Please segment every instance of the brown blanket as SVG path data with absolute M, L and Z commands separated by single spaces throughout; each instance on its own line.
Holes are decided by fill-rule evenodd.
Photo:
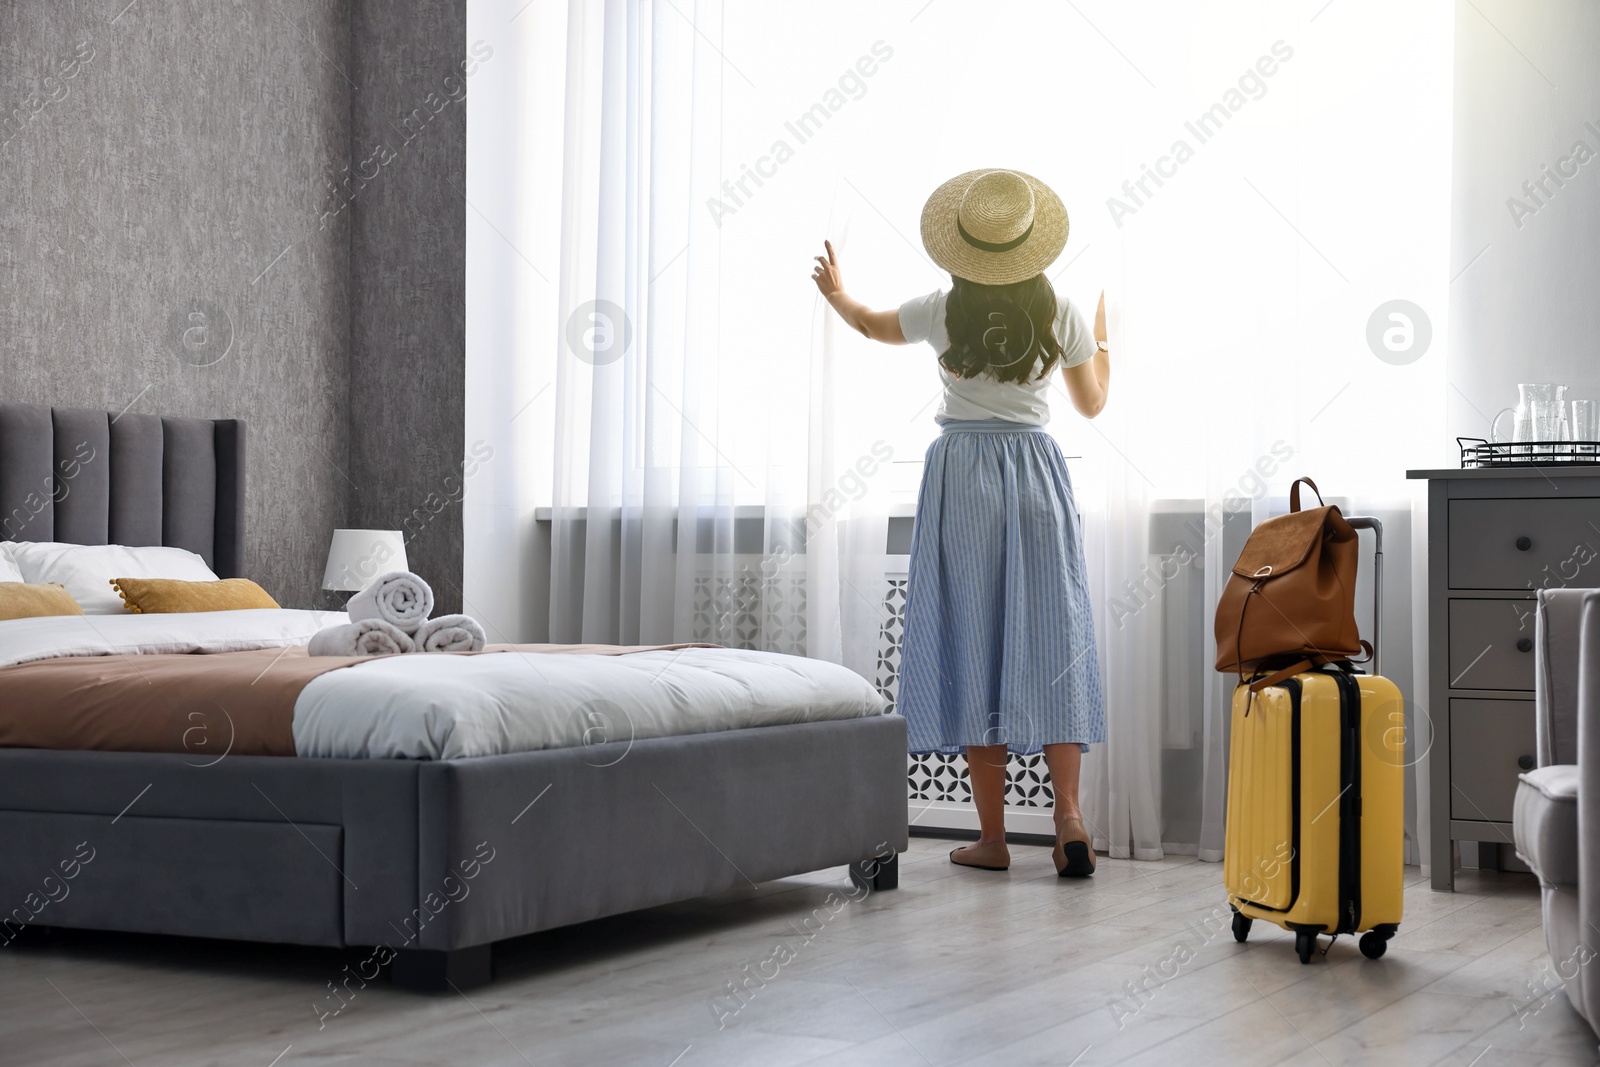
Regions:
M 117 655 L 52 659 L 0 668 L 0 747 L 187 753 L 202 766 L 228 754 L 295 756 L 292 728 L 295 703 L 304 687 L 322 673 L 366 662 L 370 657 L 313 657 L 300 647 L 208 654 Z M 500 644 L 488 646 L 482 654 L 504 652 L 621 655 L 635 652 L 718 646 L 695 644 L 652 646 Z M 431 655 L 470 655 L 475 653 L 420 653 Z

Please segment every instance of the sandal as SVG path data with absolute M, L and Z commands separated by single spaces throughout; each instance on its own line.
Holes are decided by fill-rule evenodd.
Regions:
M 1058 832 L 1052 856 L 1059 877 L 1087 877 L 1093 874 L 1095 869 L 1095 857 L 1090 836 L 1085 829 L 1081 818 L 1064 821 Z

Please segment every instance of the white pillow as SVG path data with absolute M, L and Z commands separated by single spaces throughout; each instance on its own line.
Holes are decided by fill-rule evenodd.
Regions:
M 0 542 L 0 582 L 22 582 L 23 578 L 20 571 L 12 560 L 9 551 L 13 544 L 12 542 Z
M 218 577 L 198 554 L 179 548 L 154 546 L 86 545 L 58 543 L 15 542 L 8 545 L 10 557 L 24 582 L 35 583 L 61 583 L 88 615 L 122 614 L 126 610 L 123 601 L 110 583 L 112 579 L 122 577 L 161 578 L 191 581 L 215 581 Z

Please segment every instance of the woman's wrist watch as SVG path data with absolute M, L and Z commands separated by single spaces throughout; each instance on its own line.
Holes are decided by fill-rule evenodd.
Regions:
M 1097 339 L 1097 349 L 1101 352 L 1109 352 L 1108 340 Z

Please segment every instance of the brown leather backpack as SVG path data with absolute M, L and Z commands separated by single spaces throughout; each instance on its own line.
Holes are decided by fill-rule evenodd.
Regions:
M 1357 534 L 1336 506 L 1325 505 L 1313 480 L 1300 477 L 1290 487 L 1290 513 L 1264 521 L 1251 533 L 1224 587 L 1215 615 L 1216 671 L 1254 674 L 1252 692 L 1313 667 L 1354 659 L 1371 649 L 1360 638 L 1353 610 L 1358 559 Z M 1316 492 L 1320 507 L 1301 510 L 1299 489 L 1302 482 Z

